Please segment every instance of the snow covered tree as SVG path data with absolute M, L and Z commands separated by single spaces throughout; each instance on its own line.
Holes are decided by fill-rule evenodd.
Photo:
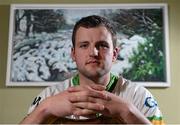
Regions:
M 104 15 L 105 15 L 114 22 L 115 27 L 117 31 L 130 37 L 137 34 L 141 36 L 146 39 L 146 42 L 144 43 L 139 44 L 137 50 L 134 50 L 133 54 L 134 55 L 129 58 L 129 61 L 132 65 L 130 69 L 126 69 L 124 70 L 122 75 L 125 77 L 134 81 L 165 81 L 165 68 L 165 50 L 163 42 L 164 41 L 163 34 L 163 14 L 162 10 L 158 9 L 129 9 L 125 10 L 121 10 L 114 13 L 110 15 L 105 13 Z
M 129 59 L 130 63 L 132 63 L 132 68 L 130 69 L 126 69 L 123 73 L 123 74 L 125 77 L 134 81 L 163 81 L 167 80 L 164 78 L 166 77 L 165 72 L 165 57 L 164 48 L 165 50 L 162 40 L 164 39 L 163 36 L 162 28 L 160 28 L 156 25 L 154 25 L 154 28 L 146 39 L 147 41 L 143 44 L 139 44 L 138 46 L 138 50 L 136 51 L 134 51 L 134 55 Z
M 165 81 L 166 76 L 165 75 L 165 53 L 163 41 L 164 41 L 163 34 L 163 28 L 162 15 L 162 11 L 158 10 L 148 11 L 149 10 L 145 10 L 141 11 L 133 11 L 129 13 L 127 18 L 125 13 L 120 16 L 125 20 L 121 23 L 123 29 L 127 29 L 128 30 L 123 30 L 124 33 L 130 35 L 130 36 L 134 34 L 139 34 L 148 40 L 144 43 L 138 45 L 138 49 L 133 51 L 133 56 L 128 61 L 132 64 L 132 68 L 124 70 L 123 74 L 125 77 L 134 81 Z M 129 22 L 126 27 L 126 25 L 125 25 L 127 20 Z
M 33 25 L 33 32 L 37 32 L 38 33 L 43 32 L 52 33 L 57 32 L 58 28 L 59 29 L 63 24 L 64 26 L 65 20 L 62 13 L 57 13 L 53 10 L 35 10 L 33 13 L 34 18 Z

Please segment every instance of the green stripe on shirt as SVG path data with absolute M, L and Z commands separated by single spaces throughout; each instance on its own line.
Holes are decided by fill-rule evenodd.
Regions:
M 159 116 L 153 116 L 151 117 L 147 117 L 150 121 L 155 120 L 162 120 L 163 119 L 162 116 L 157 117 Z

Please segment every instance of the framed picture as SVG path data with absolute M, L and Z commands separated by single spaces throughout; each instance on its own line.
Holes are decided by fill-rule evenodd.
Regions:
M 112 70 L 115 74 L 120 75 L 134 82 L 149 87 L 170 87 L 170 81 L 169 47 L 168 28 L 168 9 L 167 4 L 163 3 L 157 4 L 77 4 L 12 4 L 10 14 L 9 40 L 8 49 L 8 59 L 6 85 L 9 86 L 48 86 L 64 80 L 70 77 L 77 72 L 76 64 L 72 60 L 70 55 L 72 46 L 71 41 L 72 30 L 76 21 L 85 16 L 92 15 L 97 15 L 104 16 L 112 22 L 116 29 L 118 38 L 117 42 L 120 49 L 117 60 L 113 65 Z

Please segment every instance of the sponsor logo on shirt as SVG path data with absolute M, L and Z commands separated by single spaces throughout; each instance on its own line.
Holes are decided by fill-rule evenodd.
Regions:
M 147 97 L 145 100 L 145 105 L 150 108 L 158 106 L 157 105 L 157 104 L 156 100 L 152 97 Z
M 39 105 L 39 103 L 41 99 L 41 97 L 36 97 L 31 105 Z

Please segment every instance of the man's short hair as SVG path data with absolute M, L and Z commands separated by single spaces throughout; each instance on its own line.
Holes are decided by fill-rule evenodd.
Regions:
M 102 26 L 106 27 L 106 29 L 110 32 L 112 37 L 113 45 L 114 49 L 116 47 L 116 43 L 117 39 L 116 32 L 113 26 L 110 22 L 110 21 L 103 17 L 96 15 L 92 15 L 90 16 L 84 17 L 82 18 L 77 22 L 76 23 L 73 30 L 72 37 L 72 43 L 74 48 L 75 46 L 75 39 L 77 30 L 81 27 L 88 28 L 92 28 Z

